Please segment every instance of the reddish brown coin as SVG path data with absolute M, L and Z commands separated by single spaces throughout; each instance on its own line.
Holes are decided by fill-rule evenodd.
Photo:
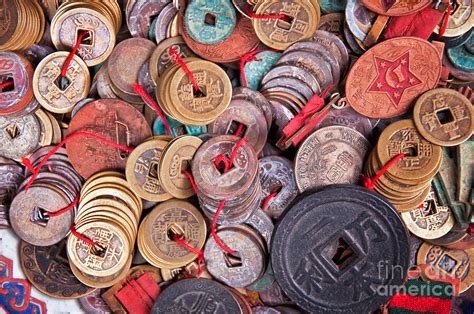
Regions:
M 196 54 L 207 60 L 220 63 L 226 63 L 239 60 L 242 56 L 256 48 L 259 44 L 259 40 L 252 25 L 252 21 L 242 16 L 239 16 L 233 33 L 224 41 L 216 45 L 205 45 L 193 40 L 181 24 L 181 31 L 183 39 L 188 47 Z
M 430 0 L 409 0 L 411 1 L 403 0 L 361 0 L 362 4 L 370 10 L 382 15 L 395 16 L 402 16 L 411 14 L 416 12 L 430 5 L 434 1 Z
M 437 49 L 427 41 L 413 37 L 404 37 L 391 39 L 373 47 L 364 54 L 354 65 L 348 75 L 346 85 L 346 96 L 351 106 L 362 115 L 372 118 L 380 118 L 385 119 L 398 116 L 406 112 L 417 97 L 426 91 L 435 87 L 439 79 L 441 70 L 441 61 Z
M 102 99 L 92 102 L 80 109 L 70 122 L 68 130 L 68 136 L 78 131 L 86 131 L 97 135 L 120 145 L 131 147 L 136 146 L 152 135 L 151 130 L 144 117 L 139 111 L 129 104 L 123 101 L 116 99 Z M 128 156 L 126 152 L 113 147 L 91 137 L 81 136 L 70 140 L 67 144 L 67 152 L 73 166 L 83 177 L 87 178 L 99 171 L 117 169 L 124 170 Z

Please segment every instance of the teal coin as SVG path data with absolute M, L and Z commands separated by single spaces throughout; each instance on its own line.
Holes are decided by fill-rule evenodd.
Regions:
M 255 56 L 258 60 L 247 62 L 244 67 L 244 72 L 247 84 L 247 87 L 253 90 L 258 90 L 260 83 L 263 78 L 269 71 L 280 57 L 281 53 L 270 51 L 265 51 L 256 54 Z M 241 83 L 243 86 L 242 79 L 241 79 Z
M 152 21 L 150 25 L 149 34 L 149 38 L 153 40 L 155 39 L 155 29 L 157 21 L 157 17 L 155 17 Z
M 266 271 L 262 277 L 256 282 L 250 286 L 246 287 L 246 289 L 259 292 L 260 291 L 264 291 L 268 289 L 275 281 L 273 270 L 271 265 L 271 261 L 269 261 Z
M 346 7 L 347 1 L 345 0 L 320 0 L 320 7 L 322 12 L 326 14 L 331 13 L 344 12 Z
M 171 132 L 171 137 L 175 137 L 186 134 L 196 136 L 207 132 L 207 126 L 193 126 L 185 125 L 167 116 L 165 116 L 166 119 Z M 168 135 L 161 118 L 158 117 L 154 122 L 153 127 L 153 133 L 155 136 L 160 135 Z
M 232 33 L 236 24 L 236 11 L 230 0 L 193 0 L 187 7 L 185 12 L 184 21 L 186 29 L 191 38 L 200 43 L 208 45 L 214 45 L 220 43 L 229 37 Z
M 468 41 L 464 45 L 457 47 L 447 49 L 447 54 L 450 60 L 454 66 L 464 71 L 470 72 L 474 72 L 474 55 L 466 48 L 474 45 L 473 40 L 474 42 L 474 35 L 471 35 Z

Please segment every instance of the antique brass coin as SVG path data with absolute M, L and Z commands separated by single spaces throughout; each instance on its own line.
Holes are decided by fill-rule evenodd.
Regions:
M 435 144 L 443 146 L 457 146 L 470 138 L 474 129 L 474 112 L 472 104 L 470 100 L 460 93 L 451 89 L 443 88 L 438 88 L 430 91 L 422 95 L 417 101 L 414 108 L 413 115 L 416 128 L 425 139 Z

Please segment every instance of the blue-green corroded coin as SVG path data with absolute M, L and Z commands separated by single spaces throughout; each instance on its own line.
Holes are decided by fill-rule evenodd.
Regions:
M 196 136 L 207 132 L 207 126 L 191 126 L 185 125 L 167 116 L 165 116 L 166 119 L 171 132 L 171 137 L 175 137 L 186 134 Z M 167 133 L 162 120 L 158 117 L 155 121 L 153 125 L 153 133 L 155 136 L 160 135 L 167 135 Z
M 251 61 L 246 63 L 244 67 L 244 72 L 247 84 L 247 87 L 253 90 L 257 90 L 263 77 L 268 73 L 275 63 L 280 57 L 281 53 L 270 51 L 265 51 L 258 53 L 254 56 L 261 61 Z M 243 84 L 241 78 L 241 84 Z
M 454 66 L 462 70 L 470 72 L 474 72 L 474 54 L 471 53 L 465 48 L 474 45 L 474 35 L 471 34 L 469 40 L 463 45 L 458 47 L 447 49 L 447 54 L 450 60 Z
M 347 1 L 348 0 L 319 0 L 321 11 L 326 14 L 329 13 L 344 12 L 346 7 Z
M 230 0 L 193 0 L 186 8 L 184 19 L 186 30 L 193 39 L 200 43 L 208 45 L 215 45 L 227 39 L 232 33 L 236 24 L 236 11 Z
M 157 17 L 154 17 L 150 25 L 149 33 L 149 37 L 152 41 L 155 37 L 155 29 L 157 21 Z
M 266 290 L 275 282 L 275 278 L 273 272 L 272 266 L 271 265 L 271 261 L 269 261 L 266 271 L 262 277 L 255 283 L 250 286 L 246 287 L 246 289 L 253 291 L 257 291 L 257 292 Z

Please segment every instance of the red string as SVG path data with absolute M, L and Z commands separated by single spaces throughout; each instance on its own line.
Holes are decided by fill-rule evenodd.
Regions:
M 451 7 L 449 1 L 448 2 L 447 11 L 446 11 L 441 28 L 440 27 L 439 36 L 442 37 L 444 35 L 447 28 L 448 23 L 451 11 Z
M 9 86 L 14 84 L 14 81 L 11 81 L 7 82 L 0 84 L 0 89 L 2 89 Z
M 202 250 L 199 250 L 193 247 L 187 243 L 182 239 L 175 235 L 174 235 L 173 239 L 175 242 L 189 251 L 197 255 L 198 273 L 198 277 L 202 274 L 202 270 L 200 265 L 204 259 L 204 255 Z
M 173 62 L 179 65 L 188 76 L 191 80 L 194 88 L 195 93 L 199 90 L 199 86 L 197 81 L 193 73 L 192 72 L 173 47 L 169 47 L 169 52 Z
M 241 138 L 237 143 L 231 153 L 226 170 L 225 171 L 225 172 L 229 171 L 232 166 L 237 153 L 237 151 L 244 142 L 247 143 L 248 143 L 248 139 L 246 138 Z
M 220 214 L 225 204 L 225 200 L 221 200 L 220 204 L 219 205 L 213 218 L 212 224 L 211 227 L 211 233 L 215 241 L 222 250 L 229 254 L 235 254 L 235 251 L 226 246 L 224 243 L 222 243 L 217 234 L 216 229 L 217 221 Z
M 85 131 L 79 131 L 70 135 L 63 140 L 46 155 L 41 161 L 38 165 L 36 169 L 28 182 L 24 190 L 28 190 L 31 185 L 34 181 L 39 173 L 39 171 L 49 158 L 53 155 L 65 144 L 69 141 L 73 139 L 81 136 L 90 137 L 98 140 L 112 147 L 128 152 L 132 152 L 133 148 L 118 144 L 114 142 L 93 133 Z M 22 160 L 24 164 L 29 162 L 26 157 L 23 157 Z
M 470 224 L 467 230 L 467 232 L 469 235 L 473 235 L 474 233 L 474 224 Z
M 287 18 L 289 17 L 284 14 L 268 15 L 260 15 L 256 14 L 251 11 L 250 6 L 247 6 L 245 10 L 245 13 L 250 17 L 254 19 L 282 19 L 287 22 L 291 21 Z
M 272 192 L 271 194 L 266 197 L 262 206 L 262 210 L 266 210 L 270 201 L 275 197 L 276 197 L 277 194 L 278 196 L 278 192 Z
M 141 85 L 133 83 L 132 87 L 136 94 L 137 94 L 148 104 L 153 108 L 163 123 L 164 126 L 168 136 L 171 136 L 171 131 L 167 121 L 164 115 L 156 103 L 149 95 Z
M 196 195 L 197 192 L 197 187 L 193 177 L 191 173 L 190 172 L 186 170 L 182 170 L 182 173 L 186 175 L 188 178 L 191 184 L 193 190 Z
M 48 212 L 48 216 L 53 217 L 59 216 L 67 212 L 68 212 L 78 203 L 79 199 L 79 195 L 77 195 L 73 201 L 66 207 L 56 212 L 52 213 L 53 212 Z
M 389 161 L 389 162 L 380 169 L 372 179 L 368 177 L 364 176 L 362 176 L 362 182 L 365 187 L 370 190 L 373 190 L 375 186 L 376 181 L 381 177 L 383 176 L 386 171 L 398 161 L 406 156 L 405 153 L 400 153 Z
M 62 69 L 61 70 L 61 77 L 66 77 L 67 71 L 72 60 L 77 51 L 78 48 L 83 38 L 88 32 L 84 31 L 79 33 L 75 44 L 73 48 L 69 54 L 66 60 L 63 65 Z
M 73 223 L 70 228 L 71 233 L 75 236 L 80 240 L 92 246 L 97 246 L 98 244 L 84 235 L 76 231 L 75 227 Z
M 25 157 L 22 157 L 21 160 L 22 162 L 29 171 L 33 174 L 35 174 L 37 172 L 32 165 L 29 159 Z
M 234 135 L 239 137 L 241 132 L 242 132 L 244 125 L 241 123 L 240 123 Z
M 222 154 L 221 154 L 217 156 L 216 157 L 214 161 L 214 165 L 215 163 L 216 168 L 219 168 L 221 161 L 224 165 L 224 173 L 225 173 L 227 168 L 229 168 L 229 163 L 225 156 Z
M 246 63 L 253 61 L 259 62 L 263 60 L 258 58 L 255 55 L 261 52 L 266 51 L 264 50 L 255 50 L 253 51 L 248 53 L 244 55 L 240 58 L 240 69 L 241 79 L 243 87 L 247 87 L 247 84 L 245 72 L 245 67 Z

